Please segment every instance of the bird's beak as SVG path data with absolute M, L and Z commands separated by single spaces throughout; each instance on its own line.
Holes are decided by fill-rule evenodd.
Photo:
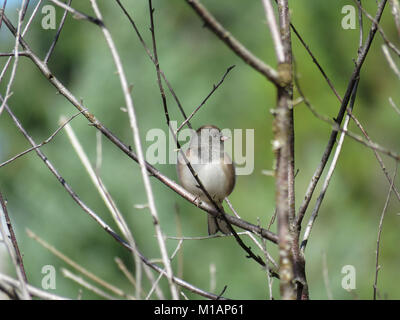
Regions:
M 221 136 L 221 141 L 223 142 L 229 139 L 231 137 L 225 136 Z

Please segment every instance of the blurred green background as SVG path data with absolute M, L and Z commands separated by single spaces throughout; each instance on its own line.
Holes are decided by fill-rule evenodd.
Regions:
M 245 64 L 208 30 L 185 2 L 154 0 L 156 33 L 160 64 L 188 114 L 197 107 L 230 65 L 236 65 L 222 85 L 192 120 L 194 127 L 211 123 L 223 128 L 255 129 L 255 165 L 252 175 L 239 176 L 230 200 L 239 214 L 247 221 L 268 225 L 274 210 L 274 179 L 260 173 L 273 167 L 271 108 L 275 107 L 276 93 L 272 84 Z M 35 153 L 32 152 L 0 169 L 0 190 L 7 199 L 9 212 L 14 225 L 30 283 L 41 288 L 43 265 L 54 265 L 57 271 L 56 290 L 49 291 L 73 298 L 77 298 L 80 287 L 62 276 L 59 268 L 67 265 L 26 235 L 25 228 L 30 229 L 68 256 L 100 277 L 132 294 L 134 290 L 114 262 L 114 257 L 120 257 L 134 273 L 132 256 L 80 209 Z M 389 187 L 372 151 L 350 139 L 346 139 L 338 164 L 311 235 L 306 252 L 306 271 L 311 299 L 328 299 L 327 291 L 323 276 L 323 255 L 326 255 L 329 284 L 334 299 L 372 299 L 378 225 Z M 68 16 L 58 43 L 48 65 L 54 74 L 107 127 L 127 144 L 134 146 L 127 114 L 121 111 L 124 101 L 114 63 L 101 31 L 96 25 Z M 175 272 L 182 272 L 183 279 L 205 290 L 210 289 L 210 264 L 216 265 L 216 294 L 227 284 L 226 297 L 242 299 L 267 299 L 267 279 L 265 273 L 254 261 L 248 259 L 232 238 L 218 238 L 213 240 L 185 241 L 182 248 L 183 268 L 179 268 L 176 257 L 173 262 Z M 357 52 L 359 31 L 342 29 L 342 7 L 353 1 L 290 1 L 292 21 L 342 96 L 352 72 Z M 154 65 L 146 54 L 131 26 L 115 1 L 98 1 L 106 24 L 113 36 L 129 81 L 133 86 L 132 92 L 144 147 L 150 146 L 145 140 L 145 133 L 154 127 L 167 131 Z M 377 34 L 363 68 L 354 112 L 374 141 L 399 152 L 400 118 L 388 101 L 389 96 L 400 106 L 399 80 L 388 66 L 381 49 L 382 38 Z M 21 57 L 8 104 L 38 144 L 57 129 L 60 115 L 72 116 L 76 111 L 43 76 L 28 58 Z M 127 220 L 140 249 L 149 258 L 160 257 L 150 215 L 147 209 L 136 209 L 133 205 L 146 203 L 139 166 L 104 138 L 101 177 Z M 275 56 L 261 1 L 203 0 L 206 6 L 230 32 L 259 57 L 276 68 Z M 311 176 L 319 162 L 331 130 L 330 125 L 315 118 L 303 103 L 295 107 L 296 160 L 296 205 L 300 205 Z M 113 228 L 117 228 L 74 151 L 65 132 L 61 131 L 52 142 L 41 149 L 82 200 Z M 152 184 L 162 229 L 167 236 L 179 235 L 179 225 L 184 236 L 206 236 L 206 215 L 153 178 Z M 392 196 L 383 225 L 378 290 L 380 298 L 398 299 L 400 295 L 398 272 L 400 264 L 399 242 L 400 212 L 398 199 Z M 339 103 L 297 38 L 293 35 L 293 50 L 302 89 L 317 111 L 332 118 L 336 116 Z M 4 111 L 0 118 L 0 163 L 30 147 Z M 39 12 L 25 38 L 37 55 L 44 57 L 57 30 L 43 30 L 40 22 L 45 15 Z M 82 115 L 71 123 L 93 164 L 96 159 L 96 132 Z M 151 42 L 147 1 L 123 1 L 149 46 Z M 341 287 L 342 269 L 346 264 L 356 267 L 356 289 L 349 293 Z M 382 25 L 389 38 L 400 45 L 388 4 L 382 19 Z M 12 52 L 15 42 L 4 24 L 0 32 L 0 52 Z M 8 1 L 6 13 L 15 25 L 21 1 Z M 171 118 L 180 122 L 182 118 L 169 92 L 167 98 Z M 72 1 L 74 8 L 94 16 L 88 1 Z M 166 175 L 176 180 L 175 165 L 155 165 Z M 3 272 L 15 275 L 9 258 L 3 253 Z M 376 11 L 376 1 L 364 1 L 365 8 L 374 16 Z M 393 160 L 382 155 L 391 176 L 395 167 Z M 82 299 L 99 299 L 94 293 L 83 288 Z M 0 93 L 4 95 L 11 67 L 0 85 Z M 177 244 L 177 240 L 166 240 L 171 255 Z M 319 186 L 307 212 L 306 223 L 319 191 Z M 279 298 L 279 283 L 274 280 L 274 298 Z M 278 260 L 276 247 L 268 242 L 267 247 Z M 64 11 L 56 8 L 57 25 Z M 365 35 L 371 23 L 364 18 Z M 361 134 L 352 122 L 349 130 Z M 166 281 L 160 282 L 169 298 Z M 183 288 L 189 298 L 200 299 Z M 31 1 L 27 18 L 37 1 Z M 258 253 L 256 246 L 245 238 L 246 242 Z M 143 288 L 147 291 L 152 287 L 146 281 Z M 7 57 L 1 57 L 2 67 Z M 51 3 L 45 0 L 41 6 Z

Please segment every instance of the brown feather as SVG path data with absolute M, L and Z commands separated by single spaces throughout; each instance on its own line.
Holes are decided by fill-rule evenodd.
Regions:
M 235 167 L 233 162 L 227 154 L 225 152 L 224 157 L 224 163 L 221 165 L 224 172 L 227 177 L 229 177 L 233 176 L 233 179 L 228 179 L 229 184 L 227 189 L 230 190 L 227 192 L 227 196 L 228 195 L 232 192 L 235 185 L 236 180 L 235 171 Z

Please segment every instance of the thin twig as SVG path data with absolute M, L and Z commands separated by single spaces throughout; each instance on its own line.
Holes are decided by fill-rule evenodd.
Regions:
M 269 26 L 269 27 L 274 44 L 274 47 L 278 63 L 283 63 L 285 60 L 285 55 L 283 46 L 279 31 L 279 30 L 275 17 L 272 5 L 270 1 L 271 0 L 262 0 L 262 3 L 264 7 L 266 17 L 266 21 Z
M 314 208 L 306 228 L 301 245 L 301 250 L 303 254 L 309 238 L 311 230 L 317 216 L 323 200 L 327 190 L 341 152 L 345 136 L 347 132 L 347 128 L 350 120 L 350 113 L 352 113 L 356 97 L 358 87 L 359 77 L 355 83 L 353 89 L 350 100 L 350 106 L 344 122 L 343 128 L 330 166 L 319 196 L 318 197 Z M 358 53 L 360 54 L 362 49 L 363 39 L 363 34 L 362 13 L 360 8 L 358 14 L 360 26 L 359 31 L 359 46 Z M 358 1 L 361 9 L 361 0 L 358 0 Z M 302 94 L 301 90 L 298 91 Z
M 292 29 L 304 47 L 328 84 L 332 91 L 338 99 L 341 104 L 343 100 L 335 88 L 332 82 L 326 74 L 322 67 L 319 63 L 315 56 L 311 51 L 309 47 L 305 42 L 298 32 L 295 27 L 291 24 Z M 327 117 L 320 115 L 312 106 L 300 91 L 300 87 L 295 72 L 295 82 L 297 81 L 296 85 L 299 90 L 299 92 L 302 97 L 302 101 L 304 101 L 312 113 L 318 118 L 328 123 L 333 123 L 331 119 Z M 371 148 L 374 153 L 381 168 L 390 185 L 391 185 L 391 179 L 388 173 L 381 157 L 375 148 Z M 366 131 L 356 117 L 347 109 L 348 115 L 349 113 L 352 119 L 363 134 L 369 143 L 373 143 Z M 361 40 L 362 28 L 362 15 L 359 14 L 360 34 L 360 38 Z M 400 202 L 400 194 L 395 185 L 393 189 Z M 400 114 L 400 110 L 394 105 L 390 97 L 389 101 L 396 111 Z
M 116 1 L 122 10 L 125 16 L 127 17 L 133 28 L 145 50 L 148 56 L 152 62 L 156 65 L 156 62 L 149 48 L 143 38 L 133 19 L 119 0 L 116 0 Z M 159 67 L 159 71 L 162 77 L 176 102 L 179 109 L 184 119 L 188 118 L 187 117 L 185 112 L 182 106 L 180 101 L 177 96 L 170 83 L 166 77 L 165 74 L 162 69 L 158 66 Z M 190 122 L 187 122 L 188 128 L 192 129 Z
M 176 234 L 178 237 L 182 237 L 182 227 L 179 208 L 178 203 L 175 203 L 175 214 L 176 230 Z M 177 273 L 178 277 L 183 278 L 184 260 L 183 250 L 180 250 L 178 253 L 177 264 Z
M 273 280 L 271 276 L 270 271 L 269 262 L 266 254 L 267 254 L 266 240 L 262 238 L 261 240 L 262 242 L 266 259 L 266 263 L 265 268 L 267 276 L 267 280 L 269 299 L 272 300 L 273 300 L 272 288 Z
M 380 25 L 379 24 L 379 20 L 378 20 L 370 15 L 361 5 L 359 1 L 360 0 L 353 0 L 357 5 L 358 7 L 364 14 L 372 23 L 378 30 L 381 35 L 382 38 L 387 46 L 400 57 L 400 51 L 393 43 L 389 41 L 384 31 Z
M 400 79 L 400 72 L 398 68 L 392 58 L 388 50 L 386 45 L 382 45 L 382 50 L 386 59 L 387 60 L 390 67 L 399 79 Z
M 69 300 L 68 298 L 53 294 L 37 288 L 33 286 L 28 284 L 27 289 L 31 295 L 37 297 L 41 299 L 50 300 Z M 19 289 L 19 281 L 1 273 L 0 274 L 0 282 L 2 282 L 6 283 L 11 286 L 15 289 Z
M 156 287 L 157 287 L 160 280 L 162 276 L 162 273 L 160 273 L 158 277 L 154 282 L 150 290 L 145 299 L 146 300 L 150 299 L 151 296 Z M 176 248 L 170 258 L 171 262 L 175 256 L 180 250 L 182 246 L 183 242 L 183 240 L 180 240 L 178 243 Z M 165 268 L 164 271 L 165 273 Z
M 65 10 L 61 20 L 59 27 L 52 43 L 44 59 L 44 63 L 47 64 L 51 55 L 52 54 L 54 50 L 59 37 L 64 25 L 68 12 L 68 11 L 66 8 Z M 72 1 L 73 0 L 69 0 L 67 5 L 70 6 Z
M 128 280 L 133 286 L 137 290 L 138 287 L 141 295 L 145 296 L 146 294 L 142 286 L 139 287 L 136 282 L 135 279 L 124 263 L 119 257 L 115 257 L 114 261 L 115 261 L 118 266 L 118 267 Z M 141 297 L 139 294 L 139 298 L 136 294 L 136 296 L 139 300 Z
M 315 56 L 311 51 L 309 47 L 296 29 L 292 23 L 291 27 L 293 31 L 299 40 L 310 56 L 312 58 L 313 62 L 317 67 L 326 81 L 328 85 L 334 93 L 340 102 L 342 102 L 342 98 L 341 97 L 333 85 L 332 82 L 326 74 L 326 73 L 318 61 Z
M 399 1 L 397 0 L 390 0 L 390 2 L 392 6 L 392 11 L 391 9 L 392 15 L 393 15 L 397 30 L 399 39 L 400 37 L 400 8 Z
M 111 300 L 116 300 L 116 298 L 108 294 L 99 288 L 89 283 L 82 278 L 74 274 L 68 270 L 64 268 L 61 268 L 61 271 L 64 277 L 69 278 L 83 287 L 106 299 Z
M 62 125 L 59 126 L 56 131 L 51 134 L 48 138 L 41 143 L 30 148 L 20 153 L 6 161 L 0 164 L 0 168 L 4 166 L 22 156 L 30 152 L 43 146 L 44 145 L 49 143 L 64 127 L 76 117 L 83 112 L 85 111 L 83 110 L 82 110 L 63 122 Z
M 1 211 L 4 216 L 7 227 L 10 234 L 10 238 L 9 240 L 8 235 L 3 227 L 2 220 L 0 214 L 0 233 L 5 243 L 7 249 L 15 268 L 17 276 L 20 282 L 19 286 L 21 290 L 23 299 L 31 300 L 31 298 L 27 286 L 28 282 L 24 266 L 22 257 L 20 252 L 16 238 L 8 213 L 7 206 L 0 191 L 0 199 Z M 11 243 L 9 242 L 11 238 Z
M 24 7 L 22 11 L 22 20 L 23 20 L 28 9 L 29 4 L 30 0 L 27 0 Z
M 399 107 L 396 106 L 398 105 L 396 105 L 391 97 L 389 97 L 389 102 L 396 112 L 400 115 L 400 111 Z
M 358 11 L 359 29 L 359 43 L 358 47 L 360 51 L 361 50 L 363 43 L 363 20 L 362 9 L 361 11 L 362 5 L 361 0 L 357 0 L 358 4 Z
M 0 57 L 14 57 L 15 55 L 15 53 L 13 52 L 11 53 L 0 53 Z M 18 52 L 17 55 L 20 56 L 27 56 L 25 57 L 29 56 L 26 52 Z
M 16 289 L 16 288 L 13 287 L 5 282 L 0 280 L 0 292 L 2 292 L 11 300 L 20 300 L 20 297 Z M 3 297 L 1 296 L 0 296 L 1 299 Z
M 41 4 L 42 0 L 39 0 L 30 17 L 22 33 L 22 37 L 24 36 L 29 29 L 31 23 L 36 15 Z M 12 56 L 10 56 L 6 62 L 1 73 L 0 74 L 0 82 L 1 82 L 7 70 L 10 65 L 12 58 Z M 3 17 L 4 11 L 1 15 L 1 19 L 3 19 Z M 13 57 L 15 54 L 14 52 L 14 54 Z
M 214 84 L 212 89 L 209 94 L 205 97 L 198 107 L 196 107 L 192 113 L 186 118 L 178 128 L 175 132 L 179 132 L 193 117 L 199 110 L 207 101 L 211 96 L 218 88 L 224 81 L 229 72 L 236 66 L 233 65 L 229 67 L 228 67 L 221 79 L 217 84 Z
M 215 18 L 199 1 L 195 0 L 186 0 L 187 3 L 194 9 L 197 14 L 204 22 L 206 26 L 237 55 L 246 63 L 250 65 L 254 69 L 262 74 L 277 86 L 281 86 L 281 80 L 278 72 L 264 62 L 258 58 L 252 53 L 242 44 L 225 29 Z
M 2 9 L 0 11 L 0 30 L 1 28 L 3 19 L 3 15 L 5 11 L 6 3 L 7 5 L 7 0 L 4 0 Z
M 14 52 L 14 61 L 10 76 L 6 88 L 6 90 L 2 104 L 0 106 L 0 117 L 4 109 L 4 107 L 7 102 L 7 101 L 12 94 L 11 90 L 16 74 L 19 58 L 19 44 L 20 46 L 19 40 L 21 32 L 22 18 L 22 12 L 26 2 L 26 0 L 22 1 L 21 9 L 19 10 L 17 27 L 15 39 Z M 3 11 L 2 17 L 4 20 L 4 13 Z
M 396 162 L 396 166 L 394 174 L 392 180 L 392 184 L 389 189 L 385 203 L 382 211 L 378 228 L 377 244 L 376 253 L 375 274 L 375 278 L 373 286 L 373 299 L 376 300 L 377 290 L 378 274 L 380 267 L 379 263 L 380 243 L 383 225 L 383 221 L 386 213 L 390 198 L 393 185 L 397 174 L 398 166 L 398 162 Z
M 141 263 L 140 258 L 137 252 L 137 246 L 133 236 L 128 226 L 128 225 L 114 200 L 104 184 L 100 176 L 96 174 L 81 144 L 75 134 L 71 126 L 68 124 L 65 129 L 69 139 L 82 164 L 86 170 L 92 182 L 108 209 L 117 226 L 133 249 L 133 259 L 135 263 L 138 282 L 136 296 L 139 298 L 141 282 Z
M 81 12 L 62 2 L 58 0 L 49 0 L 51 1 L 58 6 L 72 13 L 74 18 L 79 19 L 86 20 L 95 24 L 99 26 L 103 26 L 103 23 L 101 19 L 93 17 Z
M 304 216 L 317 184 L 329 158 L 337 138 L 338 130 L 333 128 L 328 143 L 323 154 L 320 162 L 314 173 L 306 191 L 304 199 L 298 211 L 296 218 L 297 227 L 300 228 Z M 356 66 L 351 76 L 343 99 L 338 113 L 335 122 L 340 125 L 344 117 L 351 94 L 360 72 L 362 66 L 368 53 L 377 30 L 376 24 L 372 24 L 367 38 L 362 48 L 359 52 L 356 63 Z M 375 19 L 378 23 L 379 22 L 386 4 L 387 0 L 383 0 L 379 3 Z
M 61 252 L 41 238 L 29 229 L 26 229 L 26 232 L 29 237 L 37 242 L 46 249 L 50 251 L 54 255 L 73 268 L 84 275 L 88 278 L 97 283 L 108 290 L 121 297 L 130 299 L 134 299 L 134 297 L 129 295 L 120 289 L 100 278 Z
M 173 281 L 173 270 L 168 255 L 163 235 L 160 224 L 149 177 L 147 173 L 145 160 L 136 117 L 134 104 L 130 94 L 129 85 L 126 78 L 122 63 L 110 33 L 104 24 L 100 25 L 103 32 L 104 36 L 112 54 L 114 62 L 116 66 L 120 80 L 124 96 L 129 118 L 129 122 L 132 130 L 133 138 L 137 154 L 148 202 L 151 215 L 152 215 L 155 231 L 157 235 L 158 244 L 166 271 L 172 297 L 175 301 L 179 299 L 179 293 Z M 103 19 L 98 7 L 96 0 L 91 0 L 92 7 L 98 19 L 102 21 Z
M 371 148 L 385 176 L 389 183 L 389 185 L 392 185 L 392 181 L 390 176 L 386 168 L 382 158 L 379 153 L 376 149 Z M 369 143 L 373 143 L 371 139 L 368 134 L 359 121 L 352 113 L 349 113 L 352 119 L 363 134 L 366 138 Z M 400 201 L 400 194 L 398 190 L 394 184 L 393 186 L 393 190 L 398 200 Z
M 257 245 L 264 254 L 266 257 L 266 259 L 272 263 L 276 269 L 280 267 L 278 265 L 273 258 L 266 249 L 266 246 L 262 244 L 259 243 L 253 234 L 249 232 L 245 232 L 244 234 L 248 235 L 253 242 Z M 230 208 L 237 218 L 241 218 L 238 214 L 234 208 L 232 204 L 228 198 L 225 198 L 225 200 Z

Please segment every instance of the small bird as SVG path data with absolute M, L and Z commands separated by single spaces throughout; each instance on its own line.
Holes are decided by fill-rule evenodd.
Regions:
M 228 138 L 223 135 L 218 127 L 211 125 L 204 125 L 197 130 L 192 136 L 190 140 L 188 149 L 184 153 L 207 192 L 211 196 L 222 212 L 225 212 L 222 206 L 223 200 L 232 192 L 235 185 L 235 167 L 230 157 L 224 150 L 224 141 Z M 177 169 L 178 177 L 181 184 L 186 190 L 197 196 L 200 200 L 212 204 L 204 192 L 203 192 L 187 166 L 184 158 L 180 152 L 178 156 Z M 227 224 L 223 219 L 215 217 L 209 214 L 208 217 L 208 234 L 211 235 L 220 231 L 225 234 L 230 234 L 231 232 Z

